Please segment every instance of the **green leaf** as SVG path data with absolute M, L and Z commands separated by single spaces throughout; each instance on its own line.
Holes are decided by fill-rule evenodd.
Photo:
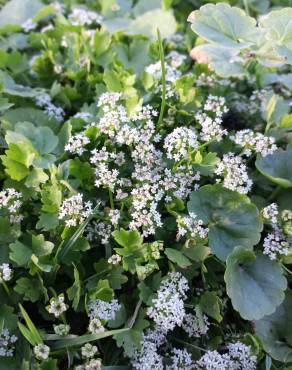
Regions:
M 29 316 L 21 304 L 19 304 L 20 310 L 23 317 L 25 321 L 32 338 L 35 344 L 38 344 L 43 342 L 42 338 L 37 329 L 31 320 Z M 21 323 L 18 323 L 18 324 L 20 328 Z
M 143 239 L 140 234 L 137 230 L 132 230 L 128 231 L 122 228 L 119 230 L 115 230 L 112 234 L 116 242 L 120 245 L 126 248 L 131 249 L 135 247 L 139 246 L 143 243 Z
M 14 309 L 11 307 L 5 304 L 1 304 L 0 307 L 0 320 L 3 327 L 6 328 L 11 331 L 15 330 L 17 327 L 17 316 L 14 312 Z
M 54 244 L 53 243 L 49 241 L 45 241 L 45 239 L 43 235 L 41 234 L 39 235 L 32 235 L 32 251 L 39 257 L 43 256 L 50 255 L 53 250 L 54 246 Z
M 206 313 L 209 316 L 213 318 L 218 322 L 222 322 L 222 317 L 220 313 L 220 301 L 216 293 L 214 292 L 209 292 L 207 291 L 201 296 L 199 305 L 200 305 L 202 312 Z
M 34 278 L 30 278 L 22 277 L 16 281 L 16 286 L 15 284 L 14 290 L 18 293 L 22 295 L 24 295 L 24 300 L 28 300 L 32 302 L 35 302 L 39 300 L 39 299 L 42 295 L 42 286 L 38 279 Z
M 58 215 L 56 214 L 45 213 L 41 213 L 39 219 L 39 220 L 36 225 L 37 230 L 38 229 L 41 229 L 45 231 L 49 231 L 54 229 L 58 227 L 59 222 Z
M 192 265 L 191 261 L 180 251 L 175 249 L 170 248 L 166 248 L 164 252 L 167 255 L 168 259 L 177 264 L 182 268 L 185 268 Z
M 258 36 L 256 32 L 256 20 L 246 15 L 244 11 L 240 9 L 224 3 L 220 3 L 218 4 L 208 4 L 203 6 L 198 10 L 194 11 L 189 15 L 188 20 L 191 24 L 191 27 L 193 31 L 204 39 L 212 43 L 220 44 L 222 47 L 226 47 L 234 49 L 245 48 L 253 44 Z
M 11 76 L 2 71 L 0 71 L 0 82 L 2 82 L 4 86 L 3 91 L 7 94 L 14 96 L 25 97 L 35 97 L 38 93 L 28 86 L 24 86 L 16 83 Z M 1 20 L 0 18 L 0 22 L 1 24 Z
M 235 61 L 239 51 L 232 49 L 228 49 L 216 44 L 204 44 L 196 47 L 191 51 L 191 57 L 199 63 L 204 64 L 208 64 L 209 68 L 215 71 L 218 76 L 226 78 L 233 76 L 242 77 L 245 73 L 242 63 Z
M 285 188 L 289 188 L 292 187 L 292 169 L 291 165 L 292 149 L 290 146 L 285 150 L 279 149 L 273 153 L 264 157 L 258 155 L 256 162 L 256 166 L 259 171 L 272 182 L 277 184 Z
M 60 337 L 60 339 L 59 340 L 55 340 L 51 347 L 55 350 L 72 347 L 74 346 L 78 346 L 78 347 L 86 343 L 99 340 L 110 336 L 118 335 L 126 332 L 130 329 L 126 328 L 123 328 L 125 329 L 119 329 L 110 331 L 106 331 L 98 334 L 88 334 L 80 336 L 74 336 Z
M 277 309 L 274 313 L 268 316 L 263 317 L 262 319 L 255 322 L 255 327 L 256 333 L 261 340 L 264 349 L 274 359 L 285 363 L 292 362 L 292 319 L 291 315 L 292 309 L 292 295 L 291 291 L 287 291 L 286 297 L 284 301 Z
M 234 247 L 240 245 L 250 249 L 259 242 L 263 225 L 259 212 L 255 205 L 251 203 L 247 196 L 225 188 L 219 185 L 207 185 L 202 187 L 197 191 L 191 192 L 190 200 L 187 205 L 190 214 L 194 213 L 200 219 L 209 226 L 209 242 L 212 250 L 220 259 L 225 260 L 232 251 Z
M 258 320 L 267 315 L 272 314 L 285 298 L 284 292 L 287 287 L 287 280 L 283 275 L 282 270 L 278 262 L 270 260 L 267 256 L 260 254 L 256 255 L 253 251 L 240 247 L 236 247 L 231 255 L 227 259 L 227 265 L 224 277 L 226 283 L 227 293 L 231 299 L 234 309 L 240 312 L 241 317 L 247 320 Z
M 32 253 L 31 249 L 22 243 L 18 241 L 15 242 L 9 245 L 9 247 L 11 251 L 9 255 L 11 261 L 12 261 L 16 262 L 18 266 L 25 266 L 29 261 L 31 257 Z
M 0 27 L 9 24 L 21 24 L 30 19 L 44 6 L 39 0 L 12 0 L 7 2 L 5 6 L 1 9 L 0 14 Z
M 73 301 L 72 306 L 76 312 L 80 300 L 81 290 L 81 284 L 79 274 L 79 272 L 75 265 L 74 266 L 74 283 L 67 291 L 68 298 Z

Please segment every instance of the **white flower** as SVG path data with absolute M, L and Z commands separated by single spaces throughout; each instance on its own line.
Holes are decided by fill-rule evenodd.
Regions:
M 86 343 L 81 349 L 82 357 L 87 358 L 87 359 L 90 358 L 94 357 L 94 356 L 98 351 L 97 347 L 90 344 L 91 343 Z
M 85 146 L 90 143 L 90 139 L 84 134 L 86 133 L 78 133 L 73 136 L 71 136 L 68 142 L 65 146 L 64 150 L 74 154 L 81 155 L 86 151 Z
M 3 357 L 12 357 L 14 354 L 15 345 L 14 345 L 18 338 L 14 335 L 11 335 L 8 329 L 4 328 L 3 328 L 0 334 L 0 358 Z
M 48 359 L 50 351 L 50 349 L 47 345 L 43 344 L 37 344 L 33 349 L 35 355 L 38 360 L 44 360 Z
M 60 207 L 59 212 L 59 219 L 64 219 L 67 227 L 76 226 L 79 224 L 83 223 L 86 218 L 91 215 L 93 211 L 91 202 L 83 202 L 83 195 L 79 193 L 63 201 Z
M 84 370 L 100 370 L 102 367 L 102 363 L 100 359 L 93 359 L 91 360 L 85 365 Z
M 22 221 L 24 217 L 20 214 L 18 214 L 19 210 L 23 203 L 19 200 L 22 198 L 22 194 L 18 192 L 13 188 L 8 188 L 1 191 L 0 192 L 0 209 L 4 209 L 8 212 L 9 216 L 10 223 L 18 223 Z
M 57 297 L 55 297 L 51 298 L 50 303 L 50 305 L 46 307 L 49 313 L 53 314 L 54 316 L 58 318 L 61 315 L 68 309 L 68 307 L 65 303 L 65 299 L 63 294 L 62 294 Z
M 51 104 L 52 100 L 49 94 L 43 93 L 41 94 L 40 94 L 35 97 L 36 105 L 42 107 L 46 106 L 50 104 Z
M 177 51 L 173 50 L 166 57 L 171 59 L 170 65 L 171 63 L 171 67 L 175 68 L 175 69 L 180 67 L 183 63 L 187 57 L 186 55 L 178 53 Z
M 266 136 L 261 133 L 255 132 L 250 129 L 246 129 L 244 130 L 238 131 L 235 135 L 230 137 L 236 144 L 246 149 L 245 150 L 244 154 L 248 156 L 251 154 L 251 150 L 256 151 L 254 152 L 259 153 L 264 157 L 272 153 L 278 149 L 275 143 L 275 138 Z
M 109 212 L 110 221 L 112 224 L 113 225 L 117 225 L 121 215 L 119 210 L 117 210 L 111 209 Z
M 194 151 L 198 147 L 197 136 L 195 132 L 191 129 L 184 127 L 178 127 L 173 130 L 173 132 L 166 136 L 164 143 L 164 148 L 167 152 L 167 157 L 176 161 L 178 161 L 185 157 L 189 154 L 189 151 Z
M 178 236 L 177 234 L 178 239 L 182 236 L 189 232 L 191 237 L 194 238 L 198 237 L 202 239 L 206 238 L 208 235 L 209 229 L 203 226 L 203 221 L 199 219 L 196 219 L 196 215 L 192 213 L 193 214 L 190 214 L 191 217 L 186 216 L 180 217 L 177 219 L 178 227 Z
M 278 213 L 279 215 L 278 207 L 276 203 L 273 203 L 268 206 L 262 209 L 262 214 L 264 219 L 273 223 L 273 224 L 277 224 L 278 220 Z
M 251 348 L 251 347 L 239 342 L 235 343 L 232 343 L 227 346 L 231 360 L 235 363 L 234 369 L 245 370 L 256 370 L 256 364 L 257 360 L 256 356 L 252 355 Z
M 11 280 L 12 276 L 12 270 L 9 265 L 10 264 L 4 263 L 0 265 L 0 283 L 4 281 L 8 281 Z
M 55 334 L 61 336 L 65 336 L 69 334 L 70 330 L 70 326 L 68 325 L 62 324 L 58 324 L 60 325 L 54 325 L 54 330 Z
M 171 365 L 166 366 L 166 370 L 190 370 L 195 369 L 191 354 L 185 349 L 182 350 L 180 349 L 173 348 L 171 356 Z
M 28 20 L 21 24 L 22 28 L 25 32 L 28 32 L 35 29 L 37 27 L 37 23 L 33 22 L 33 20 L 32 19 L 28 19 Z
M 201 357 L 199 361 L 196 362 L 196 369 L 201 370 L 227 370 L 232 369 L 230 366 L 230 358 L 227 354 L 221 355 L 219 352 L 215 351 L 208 351 Z
M 102 16 L 97 13 L 93 11 L 90 11 L 85 8 L 77 7 L 75 7 L 69 15 L 68 18 L 70 22 L 74 25 L 79 26 L 90 25 L 94 23 L 99 25 L 102 21 Z
M 264 239 L 263 246 L 264 250 L 263 253 L 267 255 L 268 255 L 271 260 L 275 260 L 278 256 L 284 255 L 288 255 L 289 251 L 289 250 L 292 246 L 287 239 L 281 230 L 277 229 L 275 229 L 275 230 L 267 235 Z
M 186 314 L 183 322 L 182 327 L 190 337 L 198 338 L 204 335 L 208 332 L 210 324 L 207 316 L 202 314 L 202 318 L 199 318 L 197 314 L 193 315 L 194 314 Z
M 201 126 L 201 131 L 200 136 L 201 140 L 208 142 L 214 140 L 221 141 L 224 136 L 228 134 L 227 130 L 223 129 L 221 125 L 222 125 L 222 118 L 224 114 L 229 111 L 225 105 L 225 98 L 211 95 L 210 94 L 203 108 L 204 112 L 198 112 L 195 117 Z M 210 118 L 210 113 L 216 117 Z
M 113 255 L 108 259 L 108 263 L 114 265 L 118 264 L 120 263 L 122 259 L 121 256 L 117 255 L 119 254 L 115 254 Z
M 163 333 L 167 333 L 168 331 L 172 330 L 177 326 L 181 326 L 185 315 L 184 303 L 183 301 L 186 297 L 186 291 L 189 289 L 187 281 L 180 273 L 170 273 L 167 278 L 162 282 L 160 287 L 157 293 L 157 298 L 152 299 L 152 307 L 149 307 L 147 311 L 148 316 L 154 320 L 157 326 Z
M 94 318 L 90 321 L 88 329 L 91 333 L 96 334 L 101 333 L 105 331 L 105 329 L 101 322 L 98 318 Z
M 91 301 L 88 306 L 90 319 L 99 318 L 100 320 L 104 320 L 108 321 L 110 320 L 114 320 L 118 311 L 121 309 L 121 306 L 118 301 L 119 300 L 113 299 L 109 302 L 106 302 L 99 299 L 95 300 L 97 301 Z
M 248 193 L 251 189 L 253 182 L 249 177 L 247 172 L 247 168 L 240 156 L 236 156 L 232 153 L 227 153 L 229 154 L 224 154 L 223 158 L 217 165 L 215 171 L 216 174 L 224 177 L 223 182 L 223 186 L 231 190 L 237 191 L 244 194 Z M 216 182 L 221 182 L 218 178 Z

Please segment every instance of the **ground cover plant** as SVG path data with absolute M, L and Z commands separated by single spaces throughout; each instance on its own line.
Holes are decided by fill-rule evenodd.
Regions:
M 292 116 L 290 112 L 292 81 L 292 9 L 289 1 L 250 0 L 225 2 L 188 0 L 98 0 L 57 2 L 34 0 L 1 1 L 0 20 L 0 177 L 0 369 L 15 370 L 129 370 L 192 370 L 292 370 L 292 295 L 291 291 L 292 257 Z

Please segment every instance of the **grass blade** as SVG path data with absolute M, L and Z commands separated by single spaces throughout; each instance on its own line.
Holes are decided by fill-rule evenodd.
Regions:
M 29 316 L 21 304 L 19 304 L 20 309 L 23 317 L 27 325 L 28 329 L 27 329 L 30 333 L 32 338 L 36 344 L 43 343 L 43 342 L 42 338 L 37 329 L 31 320 Z M 24 324 L 18 323 L 22 325 Z
M 112 330 L 97 334 L 86 334 L 81 336 L 73 337 L 72 336 L 68 337 L 63 337 L 59 340 L 58 340 L 53 344 L 52 344 L 51 348 L 55 350 L 75 346 L 79 346 L 84 344 L 90 342 L 105 338 L 111 336 L 119 334 L 125 332 L 129 330 L 129 328 L 123 328 L 125 329 Z
M 166 76 L 165 61 L 163 45 L 161 35 L 159 29 L 157 29 L 158 42 L 159 46 L 159 53 L 161 65 L 162 73 L 162 99 L 159 117 L 158 119 L 157 128 L 160 128 L 162 123 L 163 118 L 166 104 Z

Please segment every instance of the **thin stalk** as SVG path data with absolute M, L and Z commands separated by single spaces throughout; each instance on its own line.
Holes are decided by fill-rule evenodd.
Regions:
M 114 205 L 113 194 L 110 188 L 108 189 L 109 197 L 110 205 L 111 209 L 114 209 Z
M 250 15 L 249 9 L 248 0 L 243 0 L 244 4 L 245 11 L 247 15 Z
M 134 314 L 133 315 L 129 321 L 129 328 L 132 328 L 135 323 L 137 316 L 139 312 L 140 308 L 142 304 L 142 300 L 140 299 L 137 304 L 135 308 Z
M 196 349 L 204 352 L 208 352 L 207 350 L 203 348 L 193 344 L 186 342 L 175 337 L 171 336 L 171 340 L 172 339 L 177 342 L 182 344 L 187 345 Z
M 166 76 L 165 61 L 163 45 L 161 35 L 159 29 L 157 29 L 158 42 L 159 46 L 159 53 L 161 65 L 162 75 L 162 99 L 159 117 L 157 125 L 158 128 L 160 128 L 162 123 L 163 118 L 166 104 Z
M 8 296 L 10 296 L 10 291 L 7 285 L 4 281 L 2 281 L 2 285 Z

